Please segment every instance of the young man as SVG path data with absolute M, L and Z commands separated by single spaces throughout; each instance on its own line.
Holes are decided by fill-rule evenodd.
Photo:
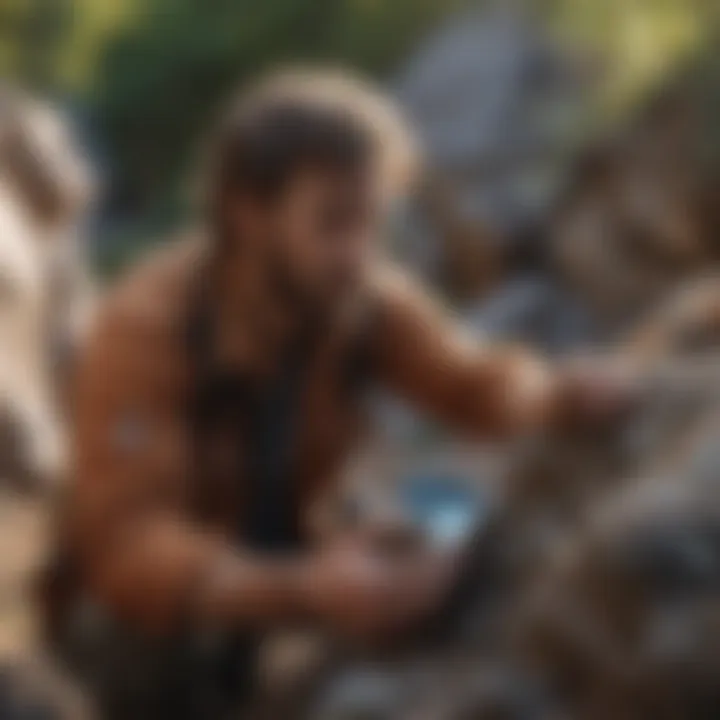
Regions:
M 130 274 L 108 298 L 79 373 L 75 452 L 76 478 L 69 509 L 69 539 L 84 592 L 129 636 L 142 637 L 141 646 L 175 648 L 146 687 L 139 681 L 101 690 L 105 714 L 114 717 L 215 717 L 208 704 L 218 701 L 218 716 L 239 698 L 240 669 L 252 654 L 247 632 L 304 620 L 320 621 L 340 633 L 362 638 L 399 630 L 433 609 L 450 581 L 452 562 L 427 552 L 383 555 L 369 536 L 312 544 L 305 513 L 317 498 L 331 490 L 359 434 L 363 378 L 382 385 L 460 431 L 481 438 L 503 438 L 602 408 L 603 383 L 586 384 L 552 376 L 540 362 L 516 351 L 483 347 L 464 338 L 424 291 L 380 260 L 375 251 L 386 207 L 398 191 L 399 149 L 406 141 L 385 102 L 361 84 L 330 75 L 277 75 L 244 94 L 220 127 L 209 172 L 207 237 L 170 246 Z M 190 641 L 210 629 L 232 640 L 190 674 L 176 667 Z M 142 667 L 150 652 L 125 653 L 112 674 L 116 680 Z

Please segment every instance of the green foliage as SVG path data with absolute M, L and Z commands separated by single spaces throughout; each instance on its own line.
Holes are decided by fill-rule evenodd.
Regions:
M 720 5 L 708 0 L 547 0 L 544 4 L 554 24 L 566 38 L 578 45 L 595 49 L 601 57 L 605 78 L 604 102 L 606 113 L 625 109 L 647 90 L 671 73 L 699 48 L 705 46 L 709 39 L 709 34 L 720 18 Z
M 104 52 L 107 45 L 117 33 L 121 32 L 136 16 L 136 5 L 142 5 L 142 0 L 70 0 L 73 8 L 71 23 L 66 36 L 60 62 L 56 67 L 59 82 L 77 93 L 86 94 L 89 86 L 93 81 L 98 60 Z
M 4 76 L 19 78 L 25 85 L 43 90 L 52 89 L 57 81 L 56 68 L 62 53 L 72 18 L 72 0 L 0 0 L 0 70 Z

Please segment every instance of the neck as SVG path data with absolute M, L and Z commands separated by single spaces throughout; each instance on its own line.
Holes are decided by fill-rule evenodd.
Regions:
M 222 259 L 217 262 L 213 275 L 216 279 L 212 292 L 215 311 L 217 352 L 219 362 L 246 367 L 259 372 L 271 370 L 287 345 L 298 330 L 300 323 L 299 315 L 274 288 L 267 263 L 260 253 L 253 251 L 250 242 L 223 254 Z

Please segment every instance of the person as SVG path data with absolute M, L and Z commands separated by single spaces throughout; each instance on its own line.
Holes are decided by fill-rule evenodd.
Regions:
M 205 232 L 161 249 L 122 280 L 106 299 L 78 371 L 74 447 L 74 481 L 69 494 L 64 530 L 81 592 L 116 630 L 116 651 L 100 653 L 112 667 L 95 686 L 103 718 L 220 717 L 247 698 L 247 678 L 259 632 L 299 622 L 318 622 L 345 636 L 364 640 L 397 633 L 433 610 L 452 581 L 453 563 L 436 551 L 382 552 L 372 532 L 315 541 L 307 517 L 312 504 L 336 485 L 344 463 L 361 436 L 363 400 L 371 384 L 382 386 L 459 431 L 480 439 L 501 439 L 550 425 L 599 417 L 608 412 L 616 385 L 600 373 L 555 373 L 521 350 L 488 347 L 464 337 L 429 294 L 382 258 L 376 244 L 390 204 L 405 190 L 412 154 L 406 131 L 390 103 L 363 82 L 327 71 L 278 73 L 245 91 L 222 120 L 209 154 Z

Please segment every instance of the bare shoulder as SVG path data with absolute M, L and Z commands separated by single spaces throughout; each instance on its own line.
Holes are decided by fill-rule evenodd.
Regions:
M 188 297 L 192 281 L 202 260 L 204 249 L 200 240 L 184 239 L 163 246 L 153 251 L 122 278 L 109 292 L 103 304 L 101 318 L 131 319 L 141 327 L 159 326 L 177 320 Z
M 388 263 L 378 264 L 371 275 L 370 286 L 375 303 L 380 309 L 382 316 L 391 323 L 395 321 L 402 323 L 432 323 L 438 321 L 450 312 L 437 294 L 419 279 L 395 265 Z
M 83 361 L 80 365 L 81 381 L 83 372 L 91 372 L 100 364 L 106 371 L 140 365 L 146 373 L 156 368 L 162 373 L 178 364 L 178 342 L 183 338 L 180 334 L 198 264 L 202 261 L 204 250 L 200 241 L 188 239 L 167 245 L 153 252 L 132 269 L 107 293 L 95 318 Z

